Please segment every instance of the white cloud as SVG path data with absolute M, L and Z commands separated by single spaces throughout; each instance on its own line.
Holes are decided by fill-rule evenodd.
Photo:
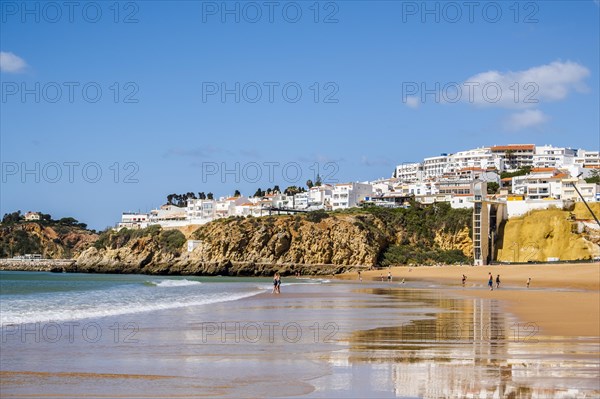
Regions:
M 406 105 L 411 108 L 415 108 L 414 109 L 418 108 L 420 104 L 420 100 L 419 97 L 412 96 L 408 96 L 405 101 Z
M 375 159 L 367 157 L 369 156 L 362 155 L 361 158 L 361 164 L 368 167 L 379 166 L 387 166 L 385 167 L 392 165 L 392 163 L 388 160 L 384 158 L 377 158 Z
M 539 110 L 526 110 L 521 112 L 515 113 L 509 116 L 505 122 L 505 129 L 511 131 L 515 131 L 520 130 L 526 128 L 530 128 L 539 126 L 543 124 L 548 120 L 548 116 Z
M 534 67 L 521 71 L 510 71 L 506 72 L 490 71 L 479 73 L 465 80 L 460 86 L 462 91 L 461 100 L 476 105 L 503 108 L 515 108 L 520 109 L 536 107 L 541 103 L 546 102 L 564 100 L 571 91 L 582 92 L 587 90 L 584 80 L 591 74 L 586 67 L 574 62 L 569 61 L 565 62 L 556 61 L 549 64 Z M 442 89 L 442 99 L 445 93 Z M 447 97 L 455 98 L 449 94 Z M 450 102 L 448 98 L 443 100 Z
M 26 69 L 27 65 L 23 59 L 11 52 L 0 52 L 0 71 L 10 73 L 18 73 L 22 72 Z

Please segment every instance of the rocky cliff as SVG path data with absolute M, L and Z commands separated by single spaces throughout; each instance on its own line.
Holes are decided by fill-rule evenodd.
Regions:
M 39 222 L 21 222 L 17 223 L 0 223 L 0 258 L 6 258 L 28 254 L 41 254 L 44 258 L 51 259 L 63 259 L 76 257 L 98 239 L 98 235 L 91 231 L 74 226 L 66 226 L 54 223 L 50 224 Z
M 505 223 L 498 246 L 497 259 L 501 262 L 545 262 L 552 259 L 564 261 L 575 260 L 589 260 L 600 256 L 600 229 L 583 203 L 576 203 L 572 210 L 555 209 L 539 210 L 533 211 L 521 217 L 511 218 Z M 596 215 L 600 215 L 600 203 L 589 204 Z
M 359 210 L 329 214 L 321 212 L 292 216 L 273 216 L 258 218 L 233 218 L 218 220 L 200 227 L 188 238 L 182 233 L 154 228 L 137 231 L 110 232 L 100 237 L 96 244 L 83 252 L 77 259 L 77 270 L 88 272 L 111 272 L 165 274 L 250 275 L 267 275 L 277 270 L 287 273 L 320 274 L 337 273 L 351 268 L 376 266 L 385 257 L 386 251 L 397 245 L 410 246 L 418 252 L 423 249 L 420 260 L 435 260 L 438 255 L 450 251 L 458 252 L 465 261 L 473 249 L 467 224 L 470 220 L 470 212 L 452 209 L 444 204 L 434 209 Z M 184 249 L 187 238 L 198 240 L 198 245 L 191 253 Z

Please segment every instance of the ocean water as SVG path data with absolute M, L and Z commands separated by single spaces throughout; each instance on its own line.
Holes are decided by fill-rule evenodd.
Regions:
M 73 274 L 33 272 L 0 272 L 0 325 L 45 322 L 56 322 L 132 314 L 236 300 L 272 290 L 271 279 L 219 277 L 200 277 L 190 276 L 184 277 L 133 275 Z M 287 279 L 292 284 L 314 283 L 316 280 Z
M 272 291 L 271 278 L 189 277 L 0 272 L 1 339 L 0 388 L 3 397 L 236 397 L 395 398 L 600 398 L 598 337 L 515 336 L 512 326 L 518 321 L 496 299 L 464 297 L 443 287 L 402 285 L 376 281 L 368 282 L 283 278 L 282 295 L 255 295 Z

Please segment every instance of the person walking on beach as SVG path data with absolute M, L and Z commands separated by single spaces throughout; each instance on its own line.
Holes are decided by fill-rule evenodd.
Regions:
M 529 277 L 526 283 L 526 287 L 529 288 L 531 281 L 531 277 Z
M 274 294 L 278 293 L 278 273 L 275 273 L 273 280 L 273 289 L 272 293 Z
M 358 277 L 360 282 L 362 282 L 362 279 L 361 272 L 359 269 L 358 273 Z
M 279 273 L 277 273 L 277 279 L 276 277 L 277 283 L 277 289 L 276 293 L 279 294 L 281 293 L 281 277 Z
M 392 281 L 392 277 L 391 272 L 388 272 L 388 274 L 387 278 L 388 282 L 391 282 Z
M 466 275 L 463 274 L 462 277 L 462 286 L 465 287 L 465 284 L 467 279 Z
M 496 288 L 499 289 L 500 282 L 500 278 L 499 273 L 496 278 Z
M 382 273 L 380 274 L 381 282 L 385 281 L 384 280 L 384 277 Z
M 490 290 L 493 290 L 493 277 L 491 273 L 489 273 L 489 276 L 488 285 L 490 288 Z

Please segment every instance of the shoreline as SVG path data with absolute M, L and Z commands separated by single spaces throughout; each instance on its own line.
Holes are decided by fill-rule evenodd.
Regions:
M 596 395 L 600 389 L 597 381 L 596 340 L 531 334 L 525 329 L 515 332 L 511 327 L 516 319 L 493 294 L 510 292 L 487 291 L 491 299 L 464 296 L 459 288 L 450 286 L 434 287 L 423 281 L 403 286 L 397 283 L 348 281 L 328 279 L 318 284 L 295 284 L 295 277 L 283 279 L 282 295 L 273 295 L 268 288 L 242 299 L 147 312 L 82 320 L 76 325 L 74 334 L 58 342 L 48 332 L 49 323 L 40 328 L 39 341 L 29 332 L 25 339 L 12 329 L 3 348 L 2 389 L 7 396 L 112 397 L 168 396 L 253 397 L 273 397 L 273 381 L 279 381 L 281 396 L 330 398 L 346 396 L 374 397 L 439 397 L 442 391 L 446 396 L 463 397 L 484 392 L 486 397 L 500 397 L 526 386 L 536 396 L 569 392 L 578 395 Z M 571 366 L 583 370 L 573 380 Z M 143 380 L 145 385 L 132 384 L 132 380 Z M 482 296 L 482 289 L 468 290 Z M 95 330 L 103 332 L 97 341 Z M 550 372 L 554 373 L 551 380 L 544 377 Z M 82 360 L 72 363 L 73 355 Z M 499 375 L 497 369 L 508 370 Z M 544 295 L 546 290 L 534 290 Z
M 387 269 L 361 272 L 363 280 L 378 280 L 383 275 L 385 281 L 389 270 L 392 274 L 392 284 L 396 286 L 404 279 L 407 284 L 413 281 L 427 281 L 441 284 L 447 287 L 455 288 L 451 293 L 464 297 L 479 298 L 500 301 L 509 312 L 513 314 L 523 323 L 533 323 L 545 334 L 570 337 L 600 337 L 600 263 L 579 263 L 573 264 L 510 265 L 467 266 L 446 266 L 394 267 Z M 500 288 L 490 291 L 487 287 L 488 272 L 493 274 L 494 278 L 500 273 L 501 283 Z M 357 279 L 357 272 L 340 275 L 340 279 Z M 465 288 L 461 288 L 461 278 L 464 273 L 467 277 Z M 532 278 L 530 288 L 525 288 L 528 277 Z

